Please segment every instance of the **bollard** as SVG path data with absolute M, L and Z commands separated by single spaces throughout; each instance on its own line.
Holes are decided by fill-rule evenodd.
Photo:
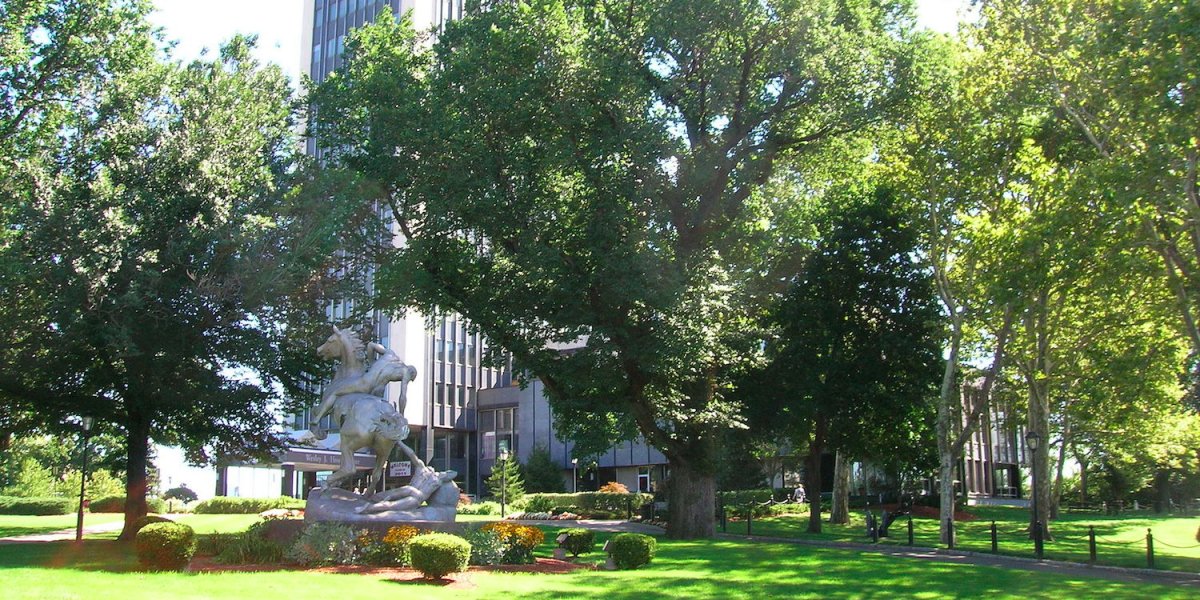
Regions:
M 753 534 L 752 533 L 753 505 L 749 505 L 747 508 L 746 533 L 747 537 Z
M 632 497 L 626 498 L 627 510 L 627 520 L 632 520 Z
M 1147 564 L 1148 568 L 1153 569 L 1155 568 L 1154 559 L 1154 550 L 1153 537 L 1150 529 L 1148 527 L 1146 536 L 1147 560 Z
M 1095 533 L 1094 526 L 1089 526 L 1089 561 L 1091 564 L 1095 564 L 1097 560 L 1097 555 Z
M 912 517 L 911 512 L 908 516 L 907 526 L 908 544 L 910 546 L 914 546 L 914 531 Z
M 955 536 L 954 523 L 953 519 L 947 519 L 946 523 L 947 525 L 947 530 L 948 534 L 947 539 L 947 545 L 948 549 L 954 549 L 955 540 Z
M 720 513 L 722 532 L 727 533 L 727 509 L 723 504 L 721 507 L 721 515 Z
M 1036 558 L 1040 560 L 1044 558 L 1044 545 L 1042 525 L 1040 521 L 1034 521 L 1034 532 L 1035 554 Z
M 991 536 L 991 552 L 994 554 L 998 554 L 998 546 L 997 527 L 995 521 L 992 521 L 990 530 Z
M 878 524 L 875 520 L 873 513 L 868 511 L 867 523 L 869 536 L 873 543 L 878 543 L 879 538 L 878 531 Z

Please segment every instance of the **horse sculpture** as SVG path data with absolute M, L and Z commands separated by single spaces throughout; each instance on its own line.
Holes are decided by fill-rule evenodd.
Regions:
M 420 463 L 415 454 L 403 441 L 409 434 L 408 423 L 400 411 L 384 399 L 383 391 L 388 382 L 397 381 L 401 383 L 399 405 L 404 408 L 407 397 L 407 386 L 417 375 L 416 369 L 402 362 L 394 352 L 378 344 L 371 343 L 369 350 L 379 355 L 368 370 L 363 367 L 363 344 L 352 331 L 333 328 L 332 335 L 317 350 L 319 356 L 327 360 L 339 360 L 339 365 L 333 380 L 325 387 L 321 402 L 312 413 L 312 427 L 327 414 L 331 414 L 340 427 L 341 466 L 325 481 L 324 488 L 335 486 L 355 476 L 354 452 L 367 446 L 375 451 L 376 463 L 371 476 L 372 487 L 378 485 L 387 458 L 397 445 L 416 464 Z

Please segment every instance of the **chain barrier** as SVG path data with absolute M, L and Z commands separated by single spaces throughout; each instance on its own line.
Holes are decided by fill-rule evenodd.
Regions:
M 1165 542 L 1156 537 L 1154 541 L 1156 545 L 1161 545 L 1177 549 L 1193 549 L 1200 548 L 1200 544 L 1191 545 L 1187 546 L 1181 546 L 1175 545 Z

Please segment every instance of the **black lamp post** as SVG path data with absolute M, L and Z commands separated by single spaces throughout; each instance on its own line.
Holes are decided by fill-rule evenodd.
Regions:
M 578 490 L 577 487 L 578 479 L 577 472 L 578 462 L 578 458 L 572 458 L 571 463 L 572 463 L 573 479 L 573 487 L 572 492 L 576 494 Z
M 1040 518 L 1038 498 L 1039 498 L 1039 478 L 1037 452 L 1041 439 L 1040 434 L 1035 431 L 1029 431 L 1025 437 L 1026 443 L 1031 455 L 1031 474 L 1032 500 L 1031 504 L 1032 510 L 1032 533 L 1035 545 L 1035 554 L 1038 559 L 1042 559 L 1044 555 L 1044 539 L 1042 525 Z
M 509 453 L 507 448 L 502 448 L 499 454 L 499 463 L 501 470 L 501 490 L 500 511 L 501 519 L 505 518 L 505 510 L 507 489 L 506 478 L 507 462 L 509 458 Z
M 94 422 L 93 418 L 85 415 L 82 419 L 82 428 L 83 446 L 82 461 L 81 484 L 80 488 L 78 512 L 77 513 L 76 542 L 82 542 L 82 537 L 84 514 L 84 501 L 86 484 L 86 480 L 88 472 L 88 451 L 89 449 L 88 436 Z

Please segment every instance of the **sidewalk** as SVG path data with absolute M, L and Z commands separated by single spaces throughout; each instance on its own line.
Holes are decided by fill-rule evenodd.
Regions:
M 860 543 L 808 540 L 762 536 L 749 536 L 724 533 L 718 533 L 715 538 L 730 540 L 790 544 L 863 551 L 913 559 L 947 563 L 994 567 L 1064 575 L 1075 577 L 1092 577 L 1124 582 L 1174 585 L 1200 589 L 1200 573 L 1190 573 L 1147 569 L 1127 568 L 1058 561 L 1044 560 L 937 548 L 885 546 Z
M 75 539 L 76 529 L 72 528 L 39 534 L 5 537 L 0 539 L 0 544 L 36 543 L 62 541 L 71 541 Z M 83 532 L 85 536 L 89 534 L 118 531 L 124 526 L 122 521 L 95 525 L 85 525 Z

